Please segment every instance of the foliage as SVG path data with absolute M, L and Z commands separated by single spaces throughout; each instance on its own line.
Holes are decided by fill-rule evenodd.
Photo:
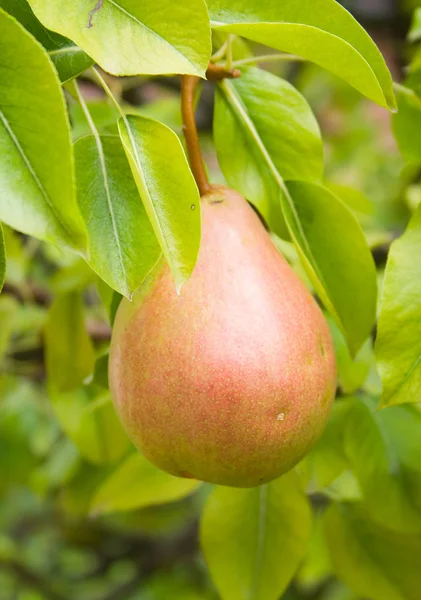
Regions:
M 415 10 L 406 51 L 410 62 L 404 82 L 394 85 L 383 55 L 361 25 L 336 0 L 271 0 L 103 1 L 0 0 L 0 389 L 0 598 L 10 599 L 157 600 L 165 598 L 243 600 L 418 600 L 421 551 L 421 265 L 421 85 L 420 8 Z M 310 454 L 291 472 L 265 486 L 244 490 L 212 486 L 162 473 L 135 452 L 114 411 L 108 386 L 108 352 L 114 316 L 122 296 L 130 298 L 163 254 L 179 294 L 194 269 L 200 248 L 201 221 L 199 192 L 183 144 L 179 105 L 179 80 L 175 75 L 217 79 L 197 93 L 197 113 L 208 176 L 241 192 L 257 209 L 276 245 L 320 301 L 332 331 L 338 363 L 338 393 L 327 430 Z M 230 77 L 212 78 L 209 63 Z

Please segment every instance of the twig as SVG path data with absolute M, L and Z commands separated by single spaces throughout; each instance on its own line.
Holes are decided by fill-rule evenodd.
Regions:
M 185 137 L 189 159 L 192 172 L 195 179 L 201 196 L 205 195 L 210 191 L 211 187 L 208 180 L 201 152 L 195 118 L 194 103 L 195 92 L 198 84 L 198 78 L 190 75 L 185 75 L 182 77 L 181 96 L 181 101 L 183 124 L 183 129 Z
M 228 38 L 217 51 L 212 55 L 211 59 L 214 63 L 221 59 L 224 58 L 228 45 Z
M 266 55 L 258 55 L 238 60 L 233 63 L 232 67 L 245 66 L 251 64 L 275 62 L 303 61 L 303 58 L 295 55 L 287 54 L 270 54 Z
M 206 76 L 208 80 L 213 81 L 220 81 L 227 78 L 230 79 L 237 78 L 241 76 L 241 70 L 233 68 L 232 69 L 228 69 L 221 65 L 217 65 L 213 63 L 210 63 L 206 72 Z
M 24 289 L 10 283 L 6 282 L 3 288 L 3 292 L 11 295 L 21 302 L 32 301 L 39 305 L 48 305 L 51 303 L 52 297 L 48 290 L 42 289 L 34 283 L 29 281 L 25 285 Z

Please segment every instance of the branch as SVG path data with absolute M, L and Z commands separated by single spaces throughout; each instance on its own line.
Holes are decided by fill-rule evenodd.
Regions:
M 182 77 L 181 96 L 181 102 L 183 123 L 183 127 L 191 169 L 199 190 L 201 196 L 205 195 L 211 190 L 201 153 L 196 123 L 195 121 L 194 100 L 195 92 L 198 82 L 198 78 L 194 76 L 185 75 Z
M 228 69 L 222 65 L 217 65 L 213 63 L 209 63 L 208 70 L 207 68 L 206 75 L 207 79 L 211 81 L 220 81 L 227 78 L 232 79 L 237 78 L 241 76 L 241 70 L 234 68 Z

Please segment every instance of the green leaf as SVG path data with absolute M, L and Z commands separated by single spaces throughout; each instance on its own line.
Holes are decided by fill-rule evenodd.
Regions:
M 92 65 L 94 61 L 80 48 L 79 48 L 68 39 L 60 35 L 45 28 L 35 16 L 27 0 L 0 0 L 0 7 L 13 16 L 43 45 L 45 49 L 49 51 L 49 55 L 55 66 L 62 82 L 65 82 L 81 74 Z
M 332 504 L 324 516 L 325 531 L 332 563 L 337 576 L 361 597 L 371 598 L 375 600 L 419 600 L 419 567 L 421 563 L 421 535 L 397 533 L 377 526 L 369 520 L 359 507 L 348 504 Z
M 82 456 L 92 463 L 99 465 L 115 463 L 122 458 L 130 446 L 130 441 L 122 427 L 113 407 L 110 394 L 102 390 L 98 393 L 96 389 L 91 387 L 80 387 L 71 391 L 59 393 L 54 392 L 51 396 L 54 411 L 64 431 L 76 445 Z
M 49 50 L 49 55 L 57 71 L 62 83 L 65 83 L 77 77 L 83 73 L 94 64 L 94 61 L 80 48 L 67 39 L 63 37 L 60 45 Z
M 85 102 L 88 111 L 97 131 L 101 134 L 110 135 L 118 135 L 117 125 L 118 115 L 116 107 L 105 100 L 103 101 L 97 101 Z M 72 133 L 74 141 L 86 136 L 92 135 L 92 129 L 80 104 L 72 103 L 69 107 L 69 113 L 72 125 Z
M 73 291 L 56 298 L 50 308 L 47 323 L 45 328 L 46 362 L 48 384 L 49 388 L 55 392 L 65 392 L 76 388 L 93 373 L 95 360 L 94 350 L 85 326 L 82 296 L 80 292 Z
M 58 441 L 54 446 L 54 448 L 43 464 L 33 471 L 31 475 L 31 487 L 39 494 L 43 496 L 52 489 L 61 487 L 67 484 L 76 472 L 80 462 L 80 456 L 74 444 L 69 440 L 65 438 Z
M 301 488 L 296 475 L 294 470 L 279 479 L 260 487 L 248 489 L 234 489 L 226 487 L 217 487 L 209 498 L 203 514 L 201 526 L 201 543 L 213 579 L 223 600 L 277 600 L 290 582 L 306 551 L 311 529 L 311 514 L 307 499 Z
M 395 530 L 408 532 L 421 531 L 421 451 L 417 441 L 421 427 L 421 413 L 412 407 L 395 407 L 384 411 L 376 412 L 376 402 L 366 397 L 359 397 L 344 401 L 345 419 L 337 423 L 337 435 L 343 440 L 343 451 L 352 470 L 355 474 L 362 490 L 365 506 L 371 519 L 381 525 Z
M 358 216 L 362 215 L 367 216 L 372 216 L 375 211 L 375 204 L 359 190 L 349 186 L 331 182 L 325 182 L 325 186 L 336 196 L 339 198 Z
M 375 348 L 379 373 L 383 384 L 382 407 L 408 403 L 419 403 L 421 390 L 421 262 L 419 258 L 421 254 L 421 205 L 414 214 L 404 235 L 392 244 L 390 251 L 384 279 L 376 344 Z
M 111 287 L 129 298 L 157 262 L 161 254 L 157 240 L 139 196 L 125 152 L 118 137 L 96 135 L 82 138 L 75 145 L 75 154 L 77 193 L 79 205 L 87 227 L 90 241 L 90 266 Z
M 6 270 L 6 263 L 5 244 L 3 234 L 3 230 L 0 222 L 0 292 L 1 292 L 5 280 Z
M 413 57 L 409 66 L 409 70 L 410 74 L 415 75 L 419 75 L 419 71 L 421 70 L 421 47 L 418 47 L 418 49 L 415 53 Z
M 108 352 L 96 359 L 95 368 L 93 382 L 94 385 L 108 389 L 109 387 L 108 374 L 109 356 Z
M 89 511 L 89 505 L 93 495 L 100 484 L 110 472 L 113 467 L 107 465 L 100 468 L 87 462 L 83 461 L 79 466 L 78 471 L 72 479 L 65 487 L 60 490 L 60 494 L 57 500 L 61 510 L 71 517 L 86 518 L 86 515 Z
M 29 264 L 30 257 L 25 251 L 22 237 L 15 231 L 6 225 L 2 225 L 6 257 L 6 278 L 9 283 L 21 289 L 26 285 L 26 280 Z
M 421 126 L 421 99 L 412 89 L 403 86 L 399 86 L 399 92 L 397 97 L 399 110 L 393 117 L 392 122 L 394 134 L 403 157 L 409 162 L 413 161 L 416 162 L 421 160 L 421 137 L 418 135 L 414 135 L 414 131 L 418 131 Z
M 421 6 L 415 9 L 412 17 L 412 21 L 410 29 L 408 33 L 408 41 L 413 42 L 418 42 L 421 38 Z
M 311 483 L 314 488 L 319 491 L 330 485 L 348 468 L 349 464 L 345 454 L 343 437 L 349 411 L 351 407 L 348 402 L 340 401 L 336 401 L 333 405 L 328 424 L 324 431 L 322 436 L 313 448 L 306 460 L 310 463 L 311 469 Z
M 195 266 L 200 245 L 201 227 L 200 199 L 198 190 L 179 139 L 173 131 L 161 123 L 144 117 L 129 115 L 125 120 L 119 119 L 119 131 L 141 198 L 161 248 L 171 270 L 178 293 L 191 274 Z
M 50 281 L 50 287 L 54 294 L 61 294 L 75 290 L 81 291 L 85 289 L 96 280 L 96 275 L 89 266 L 83 259 L 78 259 L 70 265 L 63 267 L 51 276 Z
M 355 354 L 370 333 L 376 318 L 377 284 L 376 268 L 363 233 L 356 219 L 345 205 L 329 191 L 321 186 L 305 182 L 287 182 L 289 195 L 284 195 L 282 202 L 287 223 L 304 265 L 311 280 L 324 304 L 330 311 L 346 337 L 351 352 Z
M 181 3 L 174 3 L 169 0 L 161 0 L 158 6 L 154 0 L 105 0 L 98 2 L 87 0 L 28 0 L 36 15 L 45 26 L 71 39 L 89 55 L 106 71 L 115 75 L 158 74 L 176 73 L 203 76 L 207 67 L 211 50 L 209 20 L 204 0 L 185 0 Z
M 274 179 L 250 130 L 247 126 L 247 120 L 250 120 L 258 138 L 279 174 L 285 179 L 307 179 L 319 182 L 323 176 L 323 149 L 320 131 L 316 120 L 304 97 L 288 82 L 266 71 L 256 68 L 244 68 L 239 79 L 224 82 L 217 90 L 214 120 L 215 145 L 220 165 L 226 179 L 231 186 L 238 190 L 250 201 L 254 203 L 269 223 L 275 227 L 280 218 L 278 202 L 273 203 L 273 198 L 279 198 L 278 184 Z
M 298 589 L 308 591 L 310 596 L 312 592 L 322 586 L 332 575 L 332 568 L 324 533 L 322 518 L 317 514 L 314 522 L 308 550 L 304 561 L 297 576 Z M 334 600 L 335 597 L 330 597 L 330 600 Z
M 332 319 L 328 317 L 328 321 L 334 344 L 337 364 L 339 385 L 343 394 L 349 395 L 355 392 L 363 385 L 367 378 L 370 370 L 370 366 L 374 363 L 374 355 L 371 338 L 366 341 L 354 359 L 351 356 L 345 339 L 337 326 Z
M 351 351 L 355 353 L 370 333 L 375 320 L 377 286 L 375 266 L 363 233 L 356 219 L 344 204 L 326 189 L 313 183 L 296 181 L 285 184 L 273 151 L 268 132 L 256 128 L 260 121 L 255 112 L 250 113 L 233 83 L 225 80 L 221 85 L 225 100 L 237 121 L 240 134 L 233 147 L 231 134 L 228 138 L 234 165 L 239 155 L 241 160 L 242 179 L 237 177 L 231 180 L 248 199 L 263 197 L 263 190 L 268 189 L 267 196 L 273 208 L 272 215 L 263 213 L 272 228 L 276 227 L 275 216 L 281 206 L 288 229 L 312 284 L 346 336 Z M 224 119 L 226 131 L 230 131 L 228 120 Z M 237 166 L 236 173 L 241 171 Z
M 148 506 L 163 504 L 175 501 L 185 497 L 192 493 L 201 485 L 199 481 L 174 477 L 160 470 L 150 463 L 142 456 L 136 453 L 129 456 L 104 482 L 97 491 L 92 501 L 91 509 L 94 514 L 100 514 L 117 511 L 124 511 L 142 508 Z
M 391 76 L 381 53 L 365 31 L 351 15 L 334 0 L 293 0 L 281 3 L 270 0 L 262 0 L 257 3 L 253 0 L 208 0 L 212 28 L 243 36 L 276 49 L 298 55 L 312 61 L 342 78 L 373 101 L 392 109 L 396 108 Z
M 82 386 L 85 381 L 92 376 L 95 364 L 95 356 L 92 344 L 85 327 L 81 292 L 73 291 L 56 298 L 49 311 L 48 319 L 45 329 L 45 345 L 48 388 L 54 411 L 64 431 L 72 440 L 86 459 L 96 464 L 113 463 L 120 459 L 128 449 L 130 443 L 115 413 L 109 393 L 92 387 Z
M 0 193 L 2 200 L 0 206 L 0 219 L 15 229 L 53 243 L 65 245 L 79 251 L 86 251 L 86 233 L 77 205 L 74 192 L 73 166 L 68 119 L 61 87 L 56 73 L 45 51 L 19 23 L 0 9 L 0 55 L 2 59 L 0 66 Z

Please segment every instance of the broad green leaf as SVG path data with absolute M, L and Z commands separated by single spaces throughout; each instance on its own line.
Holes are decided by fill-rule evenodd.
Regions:
M 0 292 L 2 290 L 5 278 L 6 272 L 6 264 L 5 245 L 1 223 L 0 224 Z
M 95 357 L 93 347 L 85 327 L 81 292 L 73 291 L 57 297 L 51 306 L 45 330 L 46 364 L 47 368 L 47 384 L 54 411 L 64 431 L 72 440 L 86 459 L 96 464 L 113 463 L 120 459 L 128 449 L 130 443 L 115 413 L 109 393 L 91 386 L 82 386 L 94 371 Z
M 361 487 L 366 508 L 371 519 L 381 525 L 395 530 L 408 532 L 421 531 L 421 450 L 418 443 L 419 433 L 421 429 L 421 412 L 412 407 L 394 407 L 384 411 L 376 412 L 376 402 L 367 397 L 344 400 L 344 411 L 348 408 L 345 419 L 337 423 L 337 435 L 342 441 L 344 454 Z
M 338 373 L 338 382 L 342 393 L 348 395 L 353 393 L 359 389 L 364 383 L 368 376 L 372 364 L 374 364 L 374 354 L 371 337 L 366 341 L 354 359 L 350 354 L 345 338 L 333 320 L 329 316 L 328 321 L 334 343 Z
M 93 379 L 93 385 L 101 387 L 107 389 L 109 388 L 108 374 L 109 356 L 108 352 L 96 359 L 94 374 Z
M 57 71 L 62 83 L 65 83 L 85 72 L 94 62 L 84 51 L 69 40 L 63 37 L 59 46 L 49 49 L 48 53 Z
M 89 284 L 93 283 L 96 279 L 96 275 L 89 266 L 82 258 L 67 266 L 63 267 L 51 276 L 50 281 L 50 288 L 54 294 L 63 294 L 75 290 L 83 290 L 87 288 Z
M 123 429 L 113 407 L 110 394 L 101 389 L 99 394 L 95 388 L 87 387 L 80 387 L 71 391 L 63 393 L 53 393 L 52 398 L 54 411 L 64 431 L 73 441 L 82 455 L 90 462 L 99 465 L 115 463 L 122 458 L 130 446 L 130 441 Z
M 161 253 L 157 240 L 139 196 L 126 155 L 119 138 L 111 136 L 87 136 L 75 143 L 76 178 L 78 202 L 87 227 L 90 241 L 90 266 L 111 287 L 129 298 L 157 262 Z
M 399 148 L 403 156 L 408 162 L 421 160 L 421 136 L 414 135 L 414 131 L 418 131 L 421 127 L 421 99 L 413 90 L 407 87 L 400 86 L 397 98 L 399 110 L 393 117 L 392 122 L 394 135 L 398 143 Z
M 413 57 L 409 66 L 409 70 L 410 74 L 417 75 L 418 75 L 420 70 L 421 70 L 421 47 L 418 47 L 418 49 L 415 53 Z
M 98 101 L 86 102 L 87 108 L 97 131 L 101 134 L 110 135 L 118 135 L 117 123 L 118 117 L 116 108 L 111 104 L 106 101 Z M 80 104 L 72 103 L 69 107 L 69 113 L 72 125 L 72 134 L 74 141 L 86 136 L 92 135 L 92 129 Z
M 298 589 L 311 592 L 316 589 L 322 586 L 327 579 L 332 576 L 332 568 L 323 528 L 323 522 L 321 516 L 317 515 L 314 521 L 308 549 L 306 556 L 297 576 Z
M 325 182 L 325 186 L 336 196 L 342 200 L 348 207 L 358 215 L 371 216 L 375 213 L 375 204 L 359 190 L 350 186 L 329 182 Z
M 205 498 L 209 494 L 209 490 L 207 486 L 202 486 L 194 493 L 184 498 L 169 503 L 149 506 L 128 514 L 124 512 L 114 516 L 114 519 L 125 521 L 134 522 L 137 531 L 148 536 L 170 536 L 179 533 L 195 523 L 200 515 Z
M 178 478 L 161 471 L 142 456 L 137 453 L 129 456 L 104 482 L 99 488 L 92 501 L 91 509 L 94 514 L 99 514 L 117 511 L 124 511 L 142 508 L 148 506 L 168 503 L 185 497 L 194 492 L 202 483 L 195 480 Z
M 329 191 L 321 186 L 306 182 L 287 182 L 288 193 L 282 197 L 285 217 L 293 239 L 299 250 L 300 256 L 317 291 L 325 305 L 330 311 L 346 337 L 351 353 L 355 354 L 369 335 L 374 324 L 376 316 L 377 284 L 376 268 L 363 233 L 357 220 L 345 205 Z
M 412 218 L 404 235 L 392 244 L 390 251 L 384 279 L 376 344 L 375 348 L 378 368 L 383 384 L 382 407 L 407 403 L 419 403 L 421 399 L 421 262 L 419 258 L 421 254 L 421 205 Z
M 52 489 L 61 487 L 67 484 L 77 471 L 80 461 L 80 456 L 76 447 L 69 439 L 63 438 L 58 441 L 54 446 L 54 450 L 47 457 L 43 464 L 33 471 L 31 475 L 31 488 L 41 495 L 45 497 L 46 493 Z
M 266 196 L 271 203 L 271 215 L 262 211 L 272 228 L 279 225 L 279 207 L 281 207 L 288 229 L 311 281 L 326 307 L 331 312 L 346 337 L 351 351 L 355 353 L 370 333 L 375 320 L 377 287 L 375 266 L 363 233 L 356 219 L 344 204 L 329 191 L 318 184 L 294 181 L 285 184 L 280 168 L 276 163 L 276 156 L 266 131 L 258 129 L 261 117 L 257 116 L 255 111 L 251 113 L 233 83 L 225 81 L 220 85 L 228 110 L 232 111 L 231 123 L 236 123 L 238 135 L 234 146 L 232 135 L 228 136 L 233 164 L 241 157 L 242 178 L 237 177 L 229 182 L 251 200 Z M 224 119 L 226 132 L 230 132 L 229 119 Z M 238 167 L 233 172 L 241 173 Z
M 45 50 L 34 39 L 15 19 L 0 9 L 0 126 L 0 219 L 12 227 L 22 232 L 59 245 L 64 245 L 83 252 L 86 247 L 86 233 L 77 205 L 74 191 L 73 166 L 68 119 L 64 100 L 59 80 Z
M 201 225 L 200 200 L 198 190 L 179 139 L 173 131 L 157 121 L 138 116 L 128 115 L 124 121 L 120 118 L 119 125 L 120 135 L 143 203 L 159 243 L 173 275 L 178 293 L 183 284 L 190 276 L 195 266 L 200 245 Z
M 6 277 L 7 281 L 18 288 L 22 288 L 26 285 L 26 281 L 30 258 L 25 251 L 22 237 L 15 231 L 6 225 L 3 224 L 2 226 L 6 258 Z
M 45 328 L 46 360 L 48 387 L 55 392 L 65 392 L 76 388 L 93 373 L 95 358 L 93 346 L 85 326 L 82 296 L 79 291 L 73 291 L 57 297 L 54 301 L 49 311 L 48 320 Z
M 95 491 L 101 483 L 109 474 L 113 467 L 109 465 L 100 466 L 84 461 L 79 466 L 78 471 L 69 483 L 64 488 L 60 490 L 60 494 L 57 499 L 59 506 L 67 515 L 85 518 L 89 510 L 89 505 Z
M 179 560 L 179 564 L 174 568 L 166 568 L 157 570 L 148 577 L 142 585 L 142 590 L 140 594 L 136 596 L 136 600 L 166 600 L 170 599 L 179 600 L 215 600 L 216 597 L 214 591 L 205 576 L 201 576 L 201 571 L 193 564 L 183 564 L 182 560 Z
M 0 0 L 0 7 L 13 16 L 40 42 L 49 53 L 49 55 L 55 66 L 62 82 L 65 82 L 81 74 L 93 64 L 93 60 L 81 49 L 68 39 L 60 35 L 45 28 L 35 16 L 27 0 Z
M 365 31 L 351 15 L 334 0 L 291 0 L 287 2 L 274 2 L 270 0 L 262 0 L 257 3 L 253 0 L 209 0 L 208 4 L 211 18 L 211 25 L 218 30 L 234 33 L 279 50 L 299 55 L 329 70 L 346 81 L 369 98 L 383 106 L 396 109 L 391 77 L 381 53 Z
M 223 600 L 277 600 L 288 585 L 306 552 L 311 528 L 311 515 L 307 498 L 301 489 L 296 473 L 293 471 L 267 485 L 249 489 L 234 489 L 226 487 L 217 487 L 207 501 L 201 523 L 201 544 L 213 579 Z
M 231 36 L 231 45 L 232 57 L 235 61 L 243 59 L 252 57 L 253 53 L 252 49 L 246 40 L 242 39 L 241 37 L 235 36 Z M 226 41 L 227 41 L 230 34 L 216 29 L 212 29 L 212 41 L 215 51 L 221 48 Z
M 97 277 L 96 285 L 98 293 L 104 308 L 110 324 L 113 325 L 116 313 L 120 303 L 122 299 L 122 295 L 115 291 L 111 288 L 101 279 Z
M 225 83 L 217 88 L 214 122 L 215 144 L 219 162 L 227 182 L 241 192 L 249 201 L 253 202 L 270 224 L 276 225 L 280 218 L 278 202 L 274 203 L 273 198 L 279 195 L 278 186 L 264 160 L 258 144 L 262 144 L 279 174 L 285 179 L 298 179 L 320 181 L 323 176 L 323 149 L 320 130 L 310 107 L 302 95 L 288 82 L 266 71 L 256 68 L 244 68 L 240 78 Z M 251 121 L 258 137 L 258 143 L 245 123 L 246 118 Z
M 414 72 L 410 72 L 407 76 L 405 80 L 405 85 L 401 87 L 395 83 L 399 91 L 405 93 L 406 89 L 404 88 L 408 88 L 415 91 L 420 98 L 421 96 L 421 69 Z
M 417 7 L 413 13 L 411 27 L 408 33 L 408 41 L 413 42 L 419 41 L 421 38 L 421 7 Z
M 350 409 L 349 402 L 337 401 L 333 405 L 329 421 L 324 431 L 322 436 L 315 445 L 306 459 L 310 464 L 311 470 L 310 483 L 313 489 L 320 491 L 330 485 L 348 468 L 349 464 L 345 454 L 343 436 L 348 413 Z
M 325 530 L 332 563 L 336 575 L 361 597 L 377 600 L 418 600 L 420 589 L 421 539 L 419 535 L 398 533 L 379 527 L 369 520 L 360 508 L 351 504 L 331 504 L 324 517 Z M 383 502 L 388 498 L 383 497 Z
M 99 64 L 106 71 L 115 75 L 158 74 L 176 73 L 198 75 L 203 77 L 208 64 L 211 50 L 210 39 L 209 18 L 204 0 L 185 0 L 179 3 L 162 0 L 158 4 L 152 0 L 104 0 L 100 3 L 89 0 L 29 0 L 31 7 L 44 26 L 71 39 Z

